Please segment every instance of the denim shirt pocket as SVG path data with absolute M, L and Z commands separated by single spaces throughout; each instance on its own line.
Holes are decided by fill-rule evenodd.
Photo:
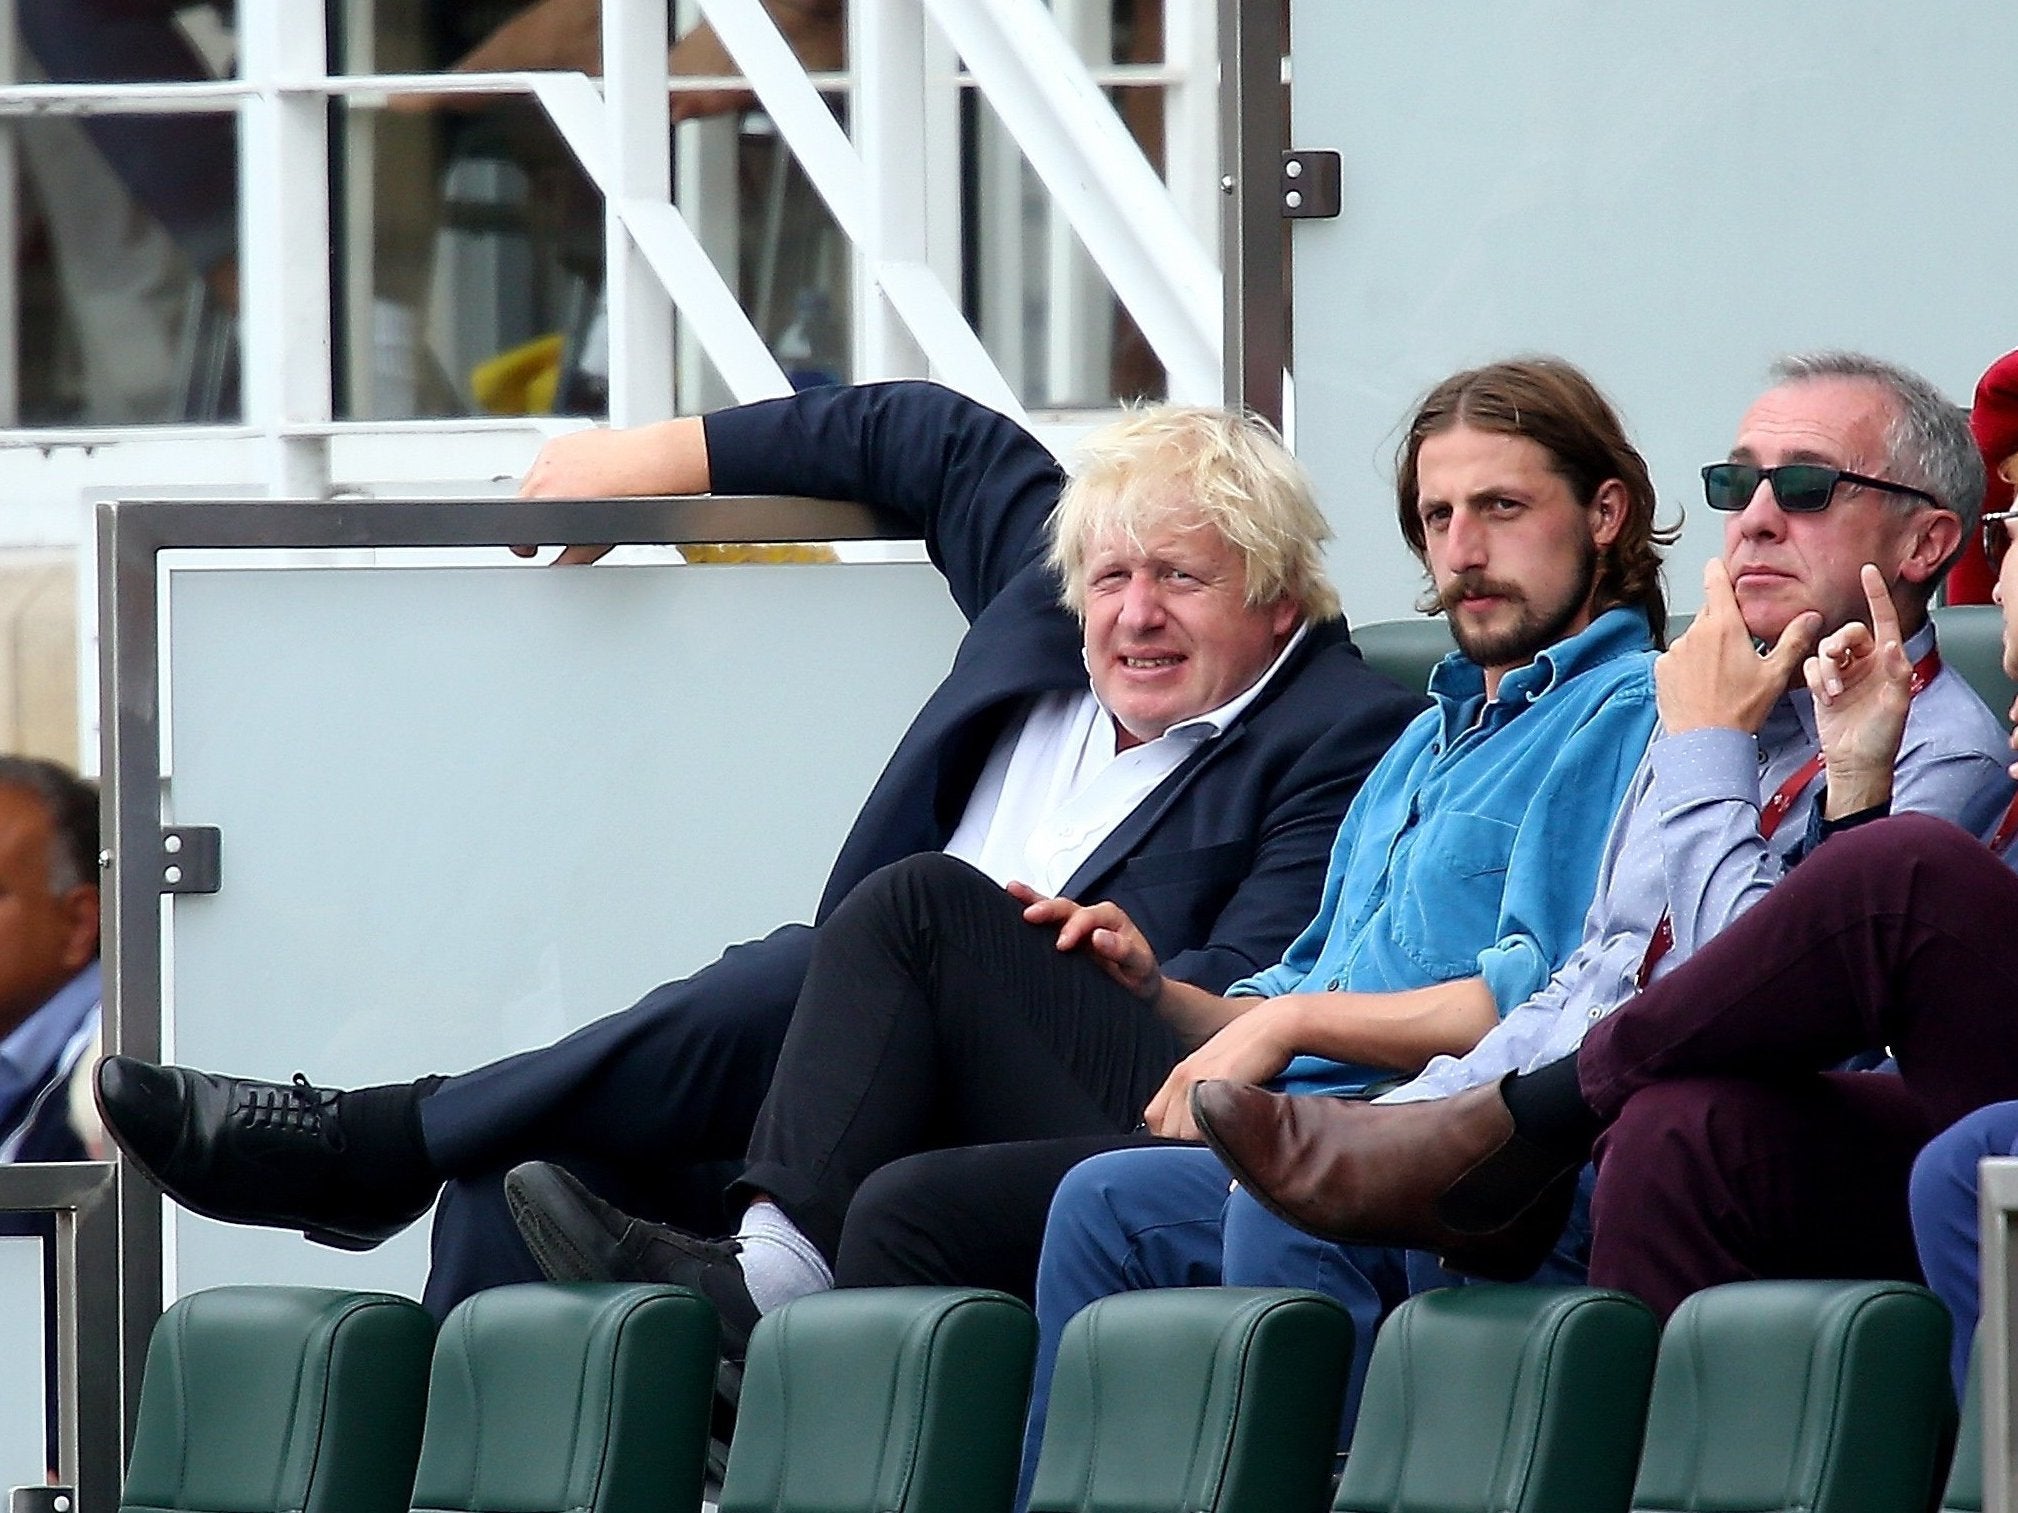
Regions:
M 1407 883 L 1397 889 L 1395 907 L 1396 945 L 1436 982 L 1478 973 L 1478 955 L 1498 940 L 1507 868 L 1518 831 L 1517 825 L 1487 815 L 1445 810 L 1428 817 L 1419 828 L 1409 862 Z

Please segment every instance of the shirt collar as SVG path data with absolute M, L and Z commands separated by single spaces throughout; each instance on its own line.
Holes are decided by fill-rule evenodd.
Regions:
M 61 1054 L 101 995 L 100 965 L 95 959 L 0 1041 L 0 1063 L 24 1082 L 35 1081 L 56 1065 Z
M 1621 655 L 1650 649 L 1650 631 L 1644 610 L 1620 605 L 1601 614 L 1582 630 L 1543 650 L 1529 663 L 1506 673 L 1499 682 L 1498 701 L 1505 703 L 1536 700 L 1559 683 Z M 1484 670 L 1461 652 L 1451 652 L 1432 669 L 1428 691 L 1440 701 L 1460 704 L 1484 694 Z
M 1186 734 L 1200 741 L 1222 734 L 1258 696 L 1284 665 L 1309 632 L 1309 621 L 1300 622 L 1278 655 L 1257 679 L 1243 691 L 1216 708 L 1180 721 L 1167 728 L 1163 735 Z M 1113 718 L 1109 712 L 1107 717 L 1111 726 Z

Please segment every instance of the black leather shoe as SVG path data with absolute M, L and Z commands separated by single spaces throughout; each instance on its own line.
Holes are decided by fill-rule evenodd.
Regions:
M 348 1156 L 336 1111 L 341 1092 L 312 1086 L 298 1072 L 291 1085 L 243 1080 L 111 1055 L 99 1064 L 94 1079 L 96 1100 L 107 1131 L 130 1160 L 181 1206 L 206 1217 L 229 1222 L 300 1230 L 311 1240 L 345 1250 L 370 1250 L 420 1217 L 435 1198 L 432 1180 L 386 1181 L 381 1174 L 361 1172 Z
M 713 1303 L 721 1319 L 724 1356 L 742 1360 L 759 1314 L 745 1284 L 735 1241 L 708 1241 L 673 1228 L 629 1216 L 598 1197 L 563 1168 L 548 1162 L 529 1162 L 513 1168 L 506 1176 L 504 1187 L 508 1207 L 518 1231 L 545 1275 L 553 1281 L 654 1282 L 689 1287 Z

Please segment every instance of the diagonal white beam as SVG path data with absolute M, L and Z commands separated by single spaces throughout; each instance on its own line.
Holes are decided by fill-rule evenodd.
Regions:
M 619 194 L 611 183 L 603 98 L 584 75 L 530 74 L 525 77 L 561 136 L 686 319 L 738 403 L 790 393 L 790 384 L 736 297 L 676 206 L 663 201 Z
M 664 284 L 738 403 L 790 394 L 791 384 L 677 206 L 662 201 L 633 199 L 610 202 L 658 279 Z
M 535 72 L 517 76 L 537 99 L 585 173 L 601 193 L 610 193 L 610 172 L 605 107 L 601 92 L 581 73 Z
M 992 105 L 1169 372 L 1172 395 L 1205 402 L 1221 394 L 1221 276 L 1172 197 L 1039 0 L 923 0 Z
M 849 239 L 870 263 L 876 283 L 946 382 L 1020 421 L 1025 416 L 1020 402 L 931 269 L 915 262 L 884 260 L 874 253 L 863 164 L 769 19 L 755 6 L 719 32 L 734 55 L 738 41 L 750 54 L 736 59 L 760 94 L 770 87 L 765 106 Z M 579 74 L 531 74 L 524 76 L 587 175 L 614 208 L 740 403 L 790 391 L 778 365 L 676 206 L 610 194 L 604 103 L 591 82 Z M 759 80 L 759 68 L 779 71 L 781 77 Z
M 701 8 L 844 233 L 868 262 L 875 282 L 945 382 L 1015 418 L 1023 419 L 1023 407 L 935 272 L 922 263 L 886 257 L 870 207 L 867 169 L 767 14 L 751 0 L 700 0 Z
M 675 306 L 671 293 L 615 207 L 632 199 L 668 199 L 671 187 L 666 64 L 669 30 L 664 0 L 603 0 L 601 7 L 604 109 L 609 178 L 604 189 L 606 263 L 604 274 L 610 422 L 621 427 L 668 418 L 675 412 Z

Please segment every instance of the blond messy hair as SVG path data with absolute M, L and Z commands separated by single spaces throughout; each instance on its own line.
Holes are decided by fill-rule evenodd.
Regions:
M 1292 600 L 1312 622 L 1339 617 L 1340 601 L 1324 570 L 1322 551 L 1332 532 L 1316 504 L 1309 477 L 1269 424 L 1258 417 L 1207 407 L 1157 406 L 1138 408 L 1084 438 L 1074 454 L 1074 468 L 1050 522 L 1049 563 L 1059 576 L 1065 605 L 1083 618 L 1085 605 L 1084 563 L 1095 544 L 1118 537 L 1139 550 L 1150 531 L 1175 523 L 1212 527 L 1244 561 L 1246 604 L 1252 609 Z

